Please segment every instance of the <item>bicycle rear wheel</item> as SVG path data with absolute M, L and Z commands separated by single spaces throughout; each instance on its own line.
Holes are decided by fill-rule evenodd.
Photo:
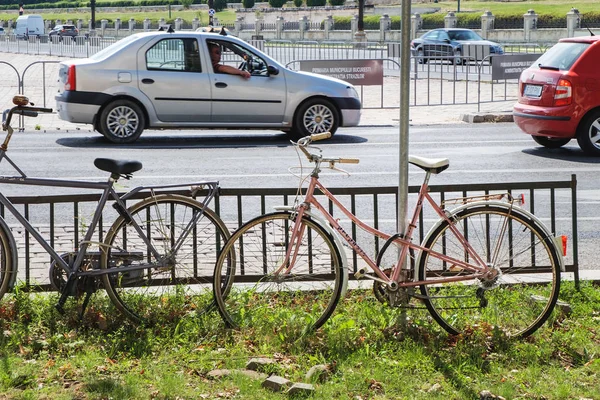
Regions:
M 256 334 L 266 334 L 293 339 L 322 326 L 334 310 L 341 296 L 343 283 L 343 266 L 340 254 L 331 236 L 319 225 L 309 218 L 304 217 L 301 222 L 303 234 L 292 269 L 289 273 L 277 273 L 285 259 L 295 222 L 295 216 L 285 211 L 261 216 L 246 223 L 233 233 L 219 256 L 215 269 L 213 288 L 216 302 L 220 313 L 228 327 L 250 329 Z
M 159 320 L 179 318 L 188 313 L 206 311 L 212 304 L 211 283 L 215 261 L 229 235 L 226 227 L 216 214 L 194 199 L 176 195 L 160 195 L 145 199 L 129 208 L 132 218 L 142 230 L 159 254 L 155 255 L 136 230 L 134 224 L 120 217 L 112 224 L 105 240 L 106 249 L 101 260 L 101 268 L 110 269 L 118 267 L 131 270 L 106 274 L 102 276 L 107 293 L 117 308 L 135 322 L 155 322 Z M 177 251 L 173 250 L 174 244 L 185 237 Z M 198 213 L 203 213 L 197 221 Z
M 482 329 L 501 328 L 508 336 L 525 337 L 536 331 L 549 317 L 558 298 L 560 283 L 560 257 L 552 240 L 535 219 L 517 209 L 511 209 L 498 205 L 477 205 L 459 211 L 452 219 L 452 226 L 460 232 L 477 253 L 497 274 L 493 276 L 458 282 L 435 283 L 442 277 L 461 277 L 473 273 L 460 267 L 436 258 L 423 251 L 418 268 L 419 280 L 427 281 L 427 285 L 421 285 L 421 293 L 426 296 L 425 303 L 433 318 L 447 331 L 452 334 L 463 333 L 478 328 Z M 444 222 L 425 239 L 424 247 L 462 261 L 472 261 L 454 233 L 450 231 L 451 224 Z
M 0 223 L 0 299 L 9 291 L 10 287 L 11 276 L 16 273 L 14 272 L 15 265 L 17 250 L 14 246 L 14 241 L 3 220 Z

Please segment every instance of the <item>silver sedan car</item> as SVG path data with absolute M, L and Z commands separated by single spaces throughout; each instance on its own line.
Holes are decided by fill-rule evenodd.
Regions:
M 138 139 L 144 129 L 153 128 L 195 128 L 276 129 L 286 131 L 293 138 L 329 131 L 333 134 L 339 126 L 357 126 L 360 120 L 361 104 L 358 93 L 351 84 L 337 79 L 311 73 L 290 70 L 249 44 L 235 37 L 203 32 L 174 32 L 159 31 L 135 34 L 127 37 L 86 59 L 60 62 L 59 92 L 56 97 L 58 116 L 65 121 L 91 124 L 109 140 L 115 143 L 131 143 Z M 221 65 L 229 65 L 250 73 L 250 77 L 216 72 L 210 57 L 210 48 L 216 46 L 221 49 Z M 216 68 L 221 71 L 227 68 Z

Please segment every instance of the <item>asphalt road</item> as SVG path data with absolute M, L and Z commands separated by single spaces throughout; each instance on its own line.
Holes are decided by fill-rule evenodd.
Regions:
M 89 180 L 105 180 L 107 175 L 93 167 L 93 158 L 100 157 L 141 160 L 145 166 L 131 181 L 122 183 L 130 187 L 141 185 L 181 183 L 206 179 L 219 181 L 223 188 L 296 187 L 299 181 L 287 169 L 299 165 L 298 156 L 284 134 L 271 131 L 211 131 L 147 131 L 134 145 L 118 146 L 109 143 L 99 135 L 91 132 L 36 132 L 16 133 L 10 145 L 8 154 L 28 176 L 69 178 Z M 550 150 L 539 147 L 512 124 L 457 124 L 453 125 L 413 126 L 410 132 L 410 153 L 426 157 L 448 157 L 451 167 L 431 180 L 431 184 L 459 184 L 501 182 L 536 182 L 554 180 L 569 180 L 576 173 L 578 182 L 578 222 L 581 268 L 598 269 L 595 256 L 598 237 L 596 210 L 600 200 L 597 178 L 600 160 L 584 156 L 574 141 L 562 149 Z M 398 127 L 341 128 L 333 139 L 319 144 L 326 155 L 361 158 L 360 165 L 343 165 L 350 175 L 329 171 L 323 171 L 322 181 L 330 187 L 363 186 L 392 186 L 398 184 Z M 2 192 L 6 195 L 33 195 L 83 192 L 55 188 L 39 190 L 35 188 L 3 185 Z M 570 194 L 564 193 L 558 197 L 559 217 L 570 208 Z M 409 184 L 418 185 L 424 175 L 418 168 L 409 167 Z M 10 166 L 2 161 L 0 168 L 1 175 L 11 175 Z

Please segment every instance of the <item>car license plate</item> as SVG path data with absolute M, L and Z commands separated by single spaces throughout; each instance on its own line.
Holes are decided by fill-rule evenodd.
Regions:
M 524 91 L 524 96 L 531 97 L 540 97 L 542 92 L 542 86 L 540 85 L 526 85 Z

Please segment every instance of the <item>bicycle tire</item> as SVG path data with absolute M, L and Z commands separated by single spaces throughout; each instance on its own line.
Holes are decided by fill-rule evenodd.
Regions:
M 255 218 L 240 227 L 227 242 L 217 261 L 214 277 L 213 290 L 217 307 L 226 325 L 230 328 L 250 329 L 256 334 L 266 334 L 293 340 L 322 326 L 332 314 L 341 296 L 343 284 L 343 265 L 339 250 L 330 234 L 320 225 L 309 217 L 302 217 L 304 234 L 292 272 L 285 278 L 273 279 L 273 274 L 285 256 L 296 216 L 288 212 L 276 212 Z M 233 254 L 235 262 L 231 262 Z
M 17 254 L 17 250 L 14 244 L 14 240 L 11 234 L 6 229 L 3 219 L 0 223 L 0 300 L 11 289 L 10 284 L 11 276 L 16 273 L 13 270 L 16 264 L 15 255 Z
M 478 328 L 487 329 L 495 327 L 512 337 L 526 337 L 535 332 L 549 317 L 556 303 L 560 288 L 560 257 L 551 238 L 535 219 L 515 208 L 510 209 L 499 205 L 477 205 L 460 210 L 451 218 L 453 226 L 457 228 L 482 259 L 502 274 L 493 279 L 477 279 L 452 283 L 420 285 L 421 294 L 426 296 L 424 301 L 432 317 L 450 334 L 461 334 Z M 424 241 L 424 247 L 463 261 L 468 260 L 465 249 L 452 232 L 448 231 L 450 224 L 443 221 Z M 441 276 L 462 276 L 471 273 L 457 266 L 452 266 L 424 252 L 420 258 L 418 275 L 420 280 L 433 282 Z M 506 229 L 502 232 L 503 222 Z
M 129 207 L 129 212 L 162 256 L 168 255 L 173 245 L 181 235 L 186 226 L 192 221 L 196 212 L 204 212 L 175 255 L 171 255 L 168 265 L 158 266 L 156 258 L 150 251 L 131 223 L 121 216 L 113 224 L 107 234 L 105 241 L 106 251 L 102 253 L 101 268 L 111 269 L 117 266 L 134 266 L 140 263 L 149 263 L 150 267 L 129 272 L 109 273 L 101 276 L 107 293 L 115 306 L 134 322 L 154 323 L 162 318 L 175 319 L 191 313 L 201 313 L 213 307 L 211 285 L 214 265 L 218 254 L 229 236 L 226 226 L 214 212 L 196 200 L 182 196 L 166 194 L 147 198 Z

